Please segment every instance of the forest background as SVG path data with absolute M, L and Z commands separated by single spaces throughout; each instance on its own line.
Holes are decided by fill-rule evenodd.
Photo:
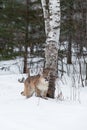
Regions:
M 30 67 L 30 68 L 35 65 L 35 62 L 37 65 L 37 69 L 42 63 L 42 67 L 44 67 L 45 61 L 45 45 L 46 47 L 45 41 L 46 37 L 45 32 L 43 13 L 41 2 L 41 0 L 0 0 L 0 60 L 9 60 L 18 58 L 22 60 L 23 62 L 23 69 L 21 73 L 25 73 L 26 72 L 28 67 Z M 85 0 L 60 0 L 61 18 L 60 34 L 60 38 L 58 48 L 58 75 L 61 76 L 65 73 L 67 73 L 65 66 L 71 65 L 75 65 L 78 62 L 80 72 L 81 76 L 82 86 L 84 86 L 84 81 L 82 80 L 87 80 L 87 63 L 86 59 L 87 55 L 87 8 L 87 1 Z M 41 59 L 39 60 L 33 61 L 32 59 L 37 57 Z M 3 69 L 2 66 L 0 69 Z M 74 72 L 72 73 L 75 73 L 75 69 Z

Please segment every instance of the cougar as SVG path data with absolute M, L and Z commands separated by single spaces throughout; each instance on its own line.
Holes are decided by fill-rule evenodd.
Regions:
M 49 69 L 44 69 L 42 73 L 42 71 L 40 71 L 40 74 L 34 76 L 30 76 L 30 75 L 29 73 L 28 77 L 24 82 L 24 91 L 21 92 L 22 95 L 27 97 L 28 99 L 30 97 L 35 93 L 36 96 L 41 97 L 47 99 L 46 95 L 47 97 L 47 95 L 49 84 Z

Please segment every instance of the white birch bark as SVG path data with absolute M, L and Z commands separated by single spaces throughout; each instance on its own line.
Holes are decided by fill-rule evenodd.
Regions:
M 57 46 L 58 46 L 60 31 L 60 0 L 49 0 L 49 3 L 48 8 L 47 10 L 46 0 L 41 0 L 43 11 L 44 19 L 45 23 L 45 27 L 46 37 L 47 35 L 46 43 L 49 44 L 49 41 L 54 41 Z
M 56 44 L 58 46 L 60 31 L 60 0 L 49 0 L 49 17 L 50 21 L 49 19 L 50 24 L 49 22 L 50 26 L 50 30 L 48 34 L 48 36 L 46 40 L 46 43 L 49 44 L 49 41 L 53 41 L 55 45 Z
M 48 9 L 46 8 L 47 4 L 46 6 L 46 0 L 41 0 L 42 4 L 44 17 L 45 23 L 46 39 L 46 44 L 47 44 L 45 52 L 46 62 L 45 67 L 49 67 L 54 69 L 54 76 L 57 72 L 57 68 L 58 70 L 57 66 L 58 66 L 57 62 L 58 58 L 58 45 L 59 41 L 60 29 L 60 0 L 49 0 Z
M 49 3 L 47 7 L 46 3 L 47 5 L 46 0 L 41 0 L 42 4 L 43 11 L 45 24 L 46 40 L 45 56 L 46 59 L 45 68 L 52 68 L 52 71 L 50 77 L 50 81 L 49 85 L 48 96 L 53 98 L 54 97 L 55 85 L 55 78 L 54 78 L 58 73 L 58 47 L 60 32 L 60 0 L 49 0 L 49 2 L 47 3 Z
M 50 31 L 49 18 L 49 14 L 46 3 L 46 0 L 41 0 L 43 10 L 44 20 L 45 24 L 45 28 L 46 38 L 47 36 L 49 31 Z

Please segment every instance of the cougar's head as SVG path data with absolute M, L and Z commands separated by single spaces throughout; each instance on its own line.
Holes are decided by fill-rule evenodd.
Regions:
M 40 83 L 45 84 L 49 84 L 49 80 L 48 77 L 40 76 L 39 81 Z

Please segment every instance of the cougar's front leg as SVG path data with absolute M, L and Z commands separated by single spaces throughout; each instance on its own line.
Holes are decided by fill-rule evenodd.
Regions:
M 42 94 L 42 98 L 47 99 L 48 99 L 47 96 L 47 91 L 44 91 Z
M 41 92 L 36 86 L 35 90 L 35 94 L 37 97 L 41 97 Z

